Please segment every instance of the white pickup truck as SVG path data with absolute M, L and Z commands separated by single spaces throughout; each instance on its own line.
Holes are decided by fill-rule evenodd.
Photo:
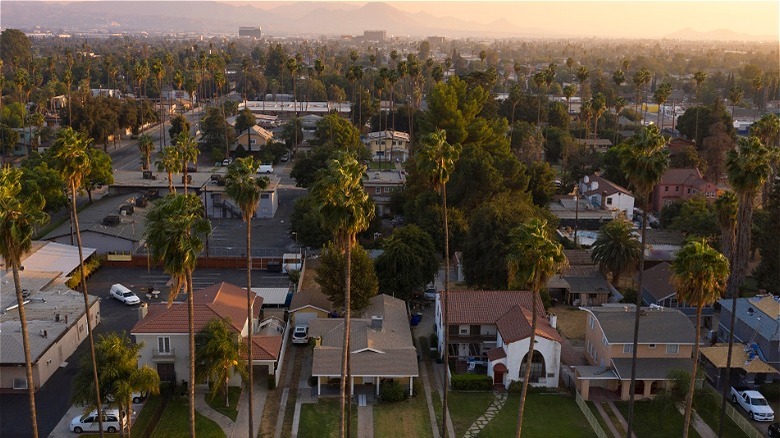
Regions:
M 758 421 L 774 421 L 774 413 L 768 402 L 760 392 L 754 390 L 750 390 L 742 388 L 737 388 L 731 387 L 731 399 L 733 403 L 737 403 L 748 412 L 749 417 L 753 420 Z

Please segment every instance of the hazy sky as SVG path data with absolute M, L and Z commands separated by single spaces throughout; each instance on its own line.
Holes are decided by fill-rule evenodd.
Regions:
M 544 29 L 565 28 L 570 34 L 615 37 L 653 37 L 662 36 L 686 28 L 702 32 L 724 29 L 754 35 L 780 36 L 780 1 L 688 1 L 684 2 L 656 0 L 644 1 L 588 1 L 584 0 L 562 1 L 403 1 L 386 1 L 398 9 L 411 12 L 424 11 L 437 16 L 450 16 L 466 20 L 487 23 L 500 19 L 504 19 L 518 26 Z M 230 1 L 234 4 L 251 3 L 258 7 L 264 8 L 288 2 L 259 0 L 249 1 Z M 350 1 L 357 7 L 367 1 Z

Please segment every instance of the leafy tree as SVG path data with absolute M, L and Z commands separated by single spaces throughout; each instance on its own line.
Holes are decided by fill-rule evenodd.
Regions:
M 247 321 L 253 321 L 252 302 L 254 295 L 251 288 L 252 272 L 251 235 L 251 221 L 255 214 L 263 190 L 268 187 L 269 181 L 267 177 L 257 177 L 255 173 L 259 165 L 252 157 L 237 159 L 228 169 L 225 185 L 226 193 L 238 204 L 243 216 L 246 226 L 247 300 Z M 254 431 L 253 418 L 253 403 L 254 378 L 253 373 L 249 372 L 249 401 L 248 405 L 249 419 L 248 429 L 251 435 Z M 247 345 L 248 368 L 251 372 L 253 324 L 249 325 Z
M 414 292 L 420 290 L 433 279 L 438 269 L 438 263 L 436 255 L 436 249 L 432 237 L 415 225 L 407 225 L 394 231 L 392 235 L 383 242 L 384 253 L 376 259 L 376 269 L 380 291 L 383 293 L 407 300 L 413 296 Z
M 112 163 L 110 155 L 96 148 L 89 148 L 88 151 L 90 163 L 90 167 L 82 182 L 82 188 L 88 193 L 89 202 L 92 202 L 92 191 L 99 186 L 114 184 Z
M 780 236 L 780 182 L 776 181 L 764 208 L 766 216 L 762 224 L 758 227 L 759 233 L 756 244 L 761 255 L 759 264 L 754 274 L 759 283 L 760 287 L 769 290 L 776 290 L 780 289 L 780 245 L 778 245 L 778 236 Z
M 600 270 L 605 273 L 611 273 L 612 284 L 618 287 L 621 275 L 631 273 L 636 267 L 642 248 L 641 243 L 632 233 L 632 224 L 625 220 L 616 219 L 602 226 L 598 237 L 593 245 L 591 256 L 592 260 L 598 265 Z
M 189 406 L 190 436 L 196 436 L 195 425 L 195 347 L 194 310 L 192 277 L 197 261 L 197 257 L 204 249 L 204 240 L 211 230 L 210 222 L 203 216 L 203 205 L 198 195 L 194 194 L 177 195 L 171 193 L 153 206 L 147 214 L 145 236 L 147 240 L 151 258 L 156 262 L 161 262 L 165 272 L 171 276 L 171 290 L 169 294 L 169 304 L 173 302 L 183 287 L 187 294 L 189 345 Z
M 726 110 L 722 103 L 717 101 L 711 106 L 705 106 L 699 105 L 688 109 L 681 115 L 677 118 L 676 128 L 685 136 L 690 139 L 694 140 L 698 148 L 702 147 L 704 137 L 707 135 L 709 127 L 715 123 L 722 122 L 728 135 L 733 136 L 735 132 L 733 126 L 731 117 Z
M 24 32 L 17 29 L 8 28 L 0 33 L 0 58 L 5 63 L 14 67 L 20 62 L 25 62 L 32 58 L 31 42 Z
M 161 158 L 155 163 L 156 167 L 159 172 L 167 172 L 168 185 L 169 193 L 173 194 L 177 193 L 173 184 L 173 173 L 181 173 L 183 161 L 177 148 L 173 146 L 167 146 L 163 148 Z
M 225 320 L 214 318 L 196 335 L 196 362 L 198 366 L 196 370 L 196 381 L 201 383 L 207 381 L 211 383 L 211 395 L 212 399 L 222 390 L 225 397 L 225 406 L 229 407 L 229 389 L 228 384 L 236 371 L 245 380 L 250 373 L 241 359 L 242 353 L 246 354 L 244 343 L 239 341 L 239 336 L 228 324 Z
M 237 132 L 242 133 L 255 126 L 257 123 L 256 119 L 253 113 L 248 109 L 246 108 L 240 112 L 236 119 L 235 126 Z M 251 150 L 251 146 L 248 145 L 248 149 Z
M 70 195 L 71 202 L 70 209 L 71 221 L 76 234 L 79 256 L 79 262 L 81 278 L 86 279 L 83 252 L 83 246 L 79 226 L 76 200 L 78 192 L 90 171 L 91 164 L 90 141 L 84 134 L 74 131 L 70 126 L 59 131 L 55 145 L 56 151 L 53 156 L 55 167 L 60 173 L 65 181 Z M 93 379 L 96 405 L 101 407 L 101 395 L 99 378 L 97 372 L 96 355 L 91 318 L 87 317 L 86 321 L 93 371 Z M 91 313 L 86 281 L 81 281 L 82 292 L 86 314 Z M 100 430 L 102 435 L 103 427 L 102 416 L 98 416 Z
M 379 287 L 378 279 L 373 263 L 366 250 L 356 243 L 351 252 L 351 288 L 350 307 L 352 312 L 359 312 L 368 306 L 371 298 L 377 294 Z M 320 265 L 317 270 L 315 279 L 321 287 L 322 291 L 329 299 L 335 309 L 345 309 L 345 279 L 344 275 L 345 269 L 345 255 L 332 242 L 323 247 Z
M 122 413 L 131 412 L 132 407 L 133 393 L 142 393 L 159 394 L 160 380 L 157 371 L 146 365 L 138 369 L 138 355 L 144 343 L 136 344 L 125 334 L 110 333 L 106 335 L 100 335 L 96 344 L 97 364 L 97 372 L 100 377 L 101 395 L 102 400 L 108 400 L 107 406 L 117 406 Z M 90 386 L 93 370 L 91 361 L 88 356 L 83 356 L 74 381 L 72 401 L 89 409 L 96 409 L 98 405 Z M 127 421 L 122 424 L 127 426 L 127 436 L 131 436 L 131 422 Z
M 139 148 L 141 153 L 143 157 L 143 170 L 149 170 L 150 168 L 151 155 L 154 149 L 154 144 L 150 135 L 144 134 L 139 139 Z
M 2 167 L 0 173 L 0 254 L 12 269 L 14 284 L 15 288 L 25 362 L 26 379 L 32 436 L 38 438 L 37 414 L 35 403 L 35 383 L 33 379 L 31 352 L 22 286 L 19 273 L 21 269 L 22 258 L 31 248 L 33 233 L 36 227 L 45 224 L 48 220 L 48 216 L 43 211 L 46 199 L 39 193 L 31 193 L 26 196 L 21 196 L 23 171 L 10 167 Z
M 23 180 L 21 196 L 34 196 L 34 194 L 41 194 L 45 200 L 45 210 L 50 213 L 58 210 L 68 204 L 68 200 L 65 192 L 63 188 L 66 184 L 62 176 L 56 168 L 53 162 L 50 165 L 51 157 L 46 154 L 50 161 L 45 160 L 35 152 L 22 162 L 21 169 L 23 173 Z
M 719 233 L 719 229 L 717 223 L 715 208 L 713 204 L 709 202 L 702 196 L 695 196 L 680 205 L 679 215 L 673 218 L 669 228 L 680 231 L 689 236 L 708 237 L 716 237 Z
M 541 289 L 545 286 L 550 277 L 561 270 L 567 263 L 562 246 L 554 240 L 549 231 L 546 221 L 534 218 L 527 223 L 513 229 L 509 234 L 509 250 L 506 263 L 508 275 L 508 288 L 513 289 L 530 288 L 533 294 L 532 309 L 531 332 L 529 342 L 529 350 L 526 356 L 523 384 L 518 412 L 518 423 L 516 436 L 520 438 L 522 434 L 522 426 L 527 392 L 530 381 L 538 314 L 537 306 Z
M 700 156 L 694 145 L 684 145 L 678 152 L 670 155 L 670 168 L 678 168 L 682 169 L 691 168 L 697 168 L 701 170 L 706 167 L 704 160 Z
M 707 170 L 704 176 L 707 180 L 718 184 L 726 169 L 726 152 L 734 147 L 734 138 L 728 134 L 724 124 L 719 122 L 709 126 L 709 135 L 705 137 L 702 144 L 703 148 L 703 154 Z
M 534 204 L 540 207 L 546 207 L 553 198 L 557 190 L 555 183 L 556 175 L 556 171 L 546 162 L 539 161 L 531 163 L 528 169 L 529 181 L 528 189 L 531 194 Z
M 212 107 L 207 110 L 206 116 L 200 122 L 201 137 L 200 142 L 201 146 L 204 150 L 211 151 L 216 156 L 227 157 L 219 151 L 224 150 L 226 144 L 235 142 L 235 133 L 227 129 L 227 125 L 221 112 L 218 108 Z
M 318 207 L 318 201 L 308 194 L 297 199 L 290 217 L 291 228 L 291 232 L 296 233 L 298 239 L 301 244 L 308 247 L 317 248 L 321 247 L 333 238 L 332 232 L 324 228 L 321 223 L 322 219 Z
M 3 157 L 3 162 L 5 162 L 5 158 L 14 148 L 20 137 L 19 133 L 15 130 L 11 129 L 8 125 L 0 124 L 0 153 Z
M 693 357 L 698 357 L 701 327 L 701 314 L 704 306 L 714 303 L 719 297 L 729 275 L 729 264 L 726 258 L 708 245 L 705 240 L 688 242 L 676 255 L 672 265 L 672 280 L 679 300 L 687 303 L 696 307 L 695 340 L 693 347 Z M 698 363 L 694 361 L 691 372 L 690 383 L 687 394 L 683 430 L 683 438 L 687 437 L 690 424 Z
M 174 143 L 181 132 L 189 133 L 191 128 L 189 121 L 185 116 L 181 115 L 176 115 L 171 118 L 170 123 L 170 127 L 168 131 L 172 145 Z

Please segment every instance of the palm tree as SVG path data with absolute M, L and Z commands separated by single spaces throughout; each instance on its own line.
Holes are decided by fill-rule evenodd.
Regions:
M 188 163 L 195 163 L 197 166 L 197 159 L 200 151 L 194 137 L 191 137 L 188 132 L 181 131 L 177 137 L 175 147 L 182 162 L 181 168 L 182 168 L 184 177 L 183 180 L 185 194 L 188 194 Z
M 615 84 L 618 91 L 619 92 L 620 91 L 620 87 L 625 81 L 625 73 L 622 69 L 618 69 L 613 73 L 612 78 L 612 79 Z
M 96 358 L 92 322 L 90 315 L 90 306 L 87 288 L 83 254 L 83 248 L 79 225 L 76 199 L 84 179 L 89 172 L 91 167 L 89 149 L 91 141 L 84 133 L 74 131 L 70 126 L 59 131 L 55 144 L 54 160 L 56 168 L 66 182 L 70 196 L 71 206 L 70 210 L 71 220 L 77 239 L 82 292 L 84 300 L 87 329 L 93 368 L 93 377 L 97 406 L 101 406 L 100 388 L 96 365 Z M 103 419 L 98 415 L 101 438 L 103 435 Z
M 701 316 L 703 307 L 713 303 L 721 296 L 721 291 L 724 287 L 729 273 L 729 263 L 724 256 L 712 248 L 703 240 L 689 241 L 677 254 L 672 264 L 672 282 L 675 287 L 678 300 L 696 306 L 695 339 L 693 349 L 693 361 L 688 392 L 686 398 L 686 406 L 684 419 L 683 438 L 688 438 L 698 364 L 698 357 L 701 329 Z
M 248 334 L 248 349 L 247 354 L 249 365 L 249 403 L 248 407 L 249 417 L 249 432 L 251 436 L 254 430 L 253 421 L 253 389 L 254 381 L 251 363 L 252 359 L 253 314 L 252 303 L 253 294 L 251 287 L 252 258 L 251 251 L 251 221 L 254 216 L 262 192 L 268 185 L 269 180 L 265 177 L 259 178 L 255 176 L 255 171 L 260 165 L 251 157 L 240 158 L 229 167 L 226 179 L 225 189 L 228 196 L 235 200 L 242 212 L 243 218 L 246 223 L 246 251 L 247 273 L 247 318 L 250 322 Z
M 754 122 L 750 128 L 751 135 L 758 137 L 766 147 L 772 150 L 780 149 L 780 117 L 775 114 L 764 114 L 758 121 Z M 761 202 L 763 206 L 767 204 L 772 185 L 778 173 L 778 160 L 774 159 L 771 163 L 771 169 L 770 174 L 762 189 L 762 193 Z
M 169 194 L 175 194 L 176 192 L 173 182 L 173 173 L 181 173 L 183 161 L 177 148 L 173 146 L 168 146 L 163 149 L 161 157 L 156 163 L 157 170 L 160 172 L 167 171 Z
M 291 57 L 286 60 L 285 64 L 285 68 L 287 69 L 291 76 L 293 88 L 294 108 L 294 116 L 297 120 L 298 116 L 297 93 L 297 82 L 296 78 L 299 67 L 296 57 Z M 297 130 L 295 130 L 294 135 L 294 152 L 297 152 L 298 145 Z
M 537 106 L 537 130 L 540 123 L 541 107 L 542 105 L 541 101 L 544 87 L 546 83 L 546 80 L 544 72 L 538 72 L 533 75 L 533 82 L 537 89 L 537 95 L 538 99 Z
M 144 134 L 139 137 L 139 148 L 144 158 L 143 170 L 149 170 L 150 168 L 151 153 L 153 152 L 154 146 L 152 138 L 148 134 Z
M 705 81 L 707 77 L 707 73 L 703 71 L 698 71 L 694 73 L 693 77 L 696 84 L 696 99 L 697 103 L 696 112 L 695 138 L 698 143 L 698 118 L 700 102 L 700 94 L 701 84 Z M 697 148 L 700 145 L 697 143 Z
M 621 165 L 643 211 L 641 236 L 642 248 L 639 260 L 639 281 L 638 290 L 642 291 L 644 264 L 645 256 L 647 219 L 650 194 L 665 172 L 669 164 L 668 152 L 665 148 L 666 141 L 661 135 L 657 126 L 650 125 L 640 128 L 628 142 L 619 152 Z M 637 293 L 633 342 L 632 365 L 631 373 L 627 436 L 631 436 L 633 423 L 636 370 L 639 323 L 642 302 L 641 293 Z
M 328 162 L 327 168 L 323 169 L 311 189 L 312 198 L 317 200 L 323 227 L 333 231 L 335 244 L 345 255 L 344 325 L 344 345 L 342 355 L 342 372 L 340 385 L 341 403 L 340 434 L 348 437 L 349 419 L 348 407 L 347 386 L 351 321 L 351 252 L 357 234 L 367 229 L 375 213 L 375 207 L 363 188 L 361 179 L 367 168 L 358 162 L 352 154 L 339 150 Z
M 426 176 L 432 188 L 441 193 L 443 216 L 443 225 L 445 241 L 444 255 L 445 261 L 444 290 L 440 297 L 443 310 L 443 326 L 445 327 L 444 362 L 447 370 L 449 370 L 449 357 L 448 302 L 450 261 L 449 256 L 449 232 L 446 193 L 446 185 L 454 169 L 462 149 L 460 144 L 451 145 L 447 141 L 447 132 L 442 129 L 438 129 L 421 139 L 421 146 L 417 156 L 418 170 Z M 443 418 L 441 429 L 441 437 L 445 438 L 447 434 L 448 408 L 448 393 L 449 386 L 445 377 L 442 408 Z
M 45 200 L 39 192 L 33 192 L 29 196 L 19 197 L 22 190 L 22 170 L 17 168 L 3 167 L 0 172 L 0 254 L 11 267 L 13 276 L 17 302 L 25 361 L 27 386 L 31 428 L 33 437 L 38 438 L 37 415 L 35 404 L 35 384 L 33 378 L 31 352 L 25 308 L 20 277 L 21 261 L 24 254 L 30 250 L 33 232 L 37 226 L 42 225 L 48 221 L 48 216 L 43 211 Z
M 583 65 L 578 68 L 577 74 L 576 72 L 576 77 L 579 83 L 580 101 L 580 105 L 584 104 L 584 84 L 588 79 L 590 74 L 588 68 Z
M 196 359 L 199 366 L 196 370 L 196 377 L 198 382 L 208 381 L 212 384 L 210 397 L 213 399 L 221 389 L 224 390 L 225 400 L 225 406 L 229 408 L 229 382 L 234 372 L 238 372 L 245 380 L 248 374 L 246 367 L 240 366 L 242 354 L 246 353 L 244 346 L 235 332 L 230 327 L 227 322 L 221 319 L 212 319 L 197 335 L 199 347 L 196 351 Z
M 597 137 L 598 127 L 599 120 L 603 114 L 606 110 L 606 99 L 604 95 L 599 92 L 590 100 L 592 101 L 591 106 L 593 111 L 594 123 L 594 141 Z
M 739 86 L 733 86 L 729 89 L 728 98 L 731 103 L 731 107 L 732 111 L 731 112 L 732 120 L 734 120 L 735 112 L 735 106 L 740 103 L 744 95 L 743 89 Z
M 641 244 L 632 233 L 632 224 L 626 220 L 616 219 L 605 224 L 601 229 L 592 249 L 591 258 L 599 267 L 601 271 L 611 273 L 612 284 L 618 288 L 621 274 L 628 273 L 635 268 L 641 253 Z
M 155 261 L 163 264 L 164 271 L 172 277 L 172 285 L 168 300 L 170 306 L 182 288 L 185 288 L 187 295 L 189 340 L 189 404 L 190 436 L 196 437 L 195 424 L 195 351 L 194 311 L 192 275 L 196 266 L 197 258 L 204 248 L 204 238 L 210 233 L 211 227 L 209 221 L 203 217 L 204 210 L 200 198 L 195 194 L 176 195 L 170 194 L 157 202 L 147 214 L 145 235 L 151 256 Z
M 720 244 L 720 249 L 731 265 L 733 262 L 733 256 L 736 240 L 736 235 L 737 215 L 738 205 L 736 196 L 733 191 L 726 191 L 717 198 L 714 205 L 715 205 L 716 218 L 721 231 Z
M 627 102 L 625 98 L 619 95 L 614 101 L 612 106 L 614 107 L 616 116 L 616 129 L 614 142 L 615 146 L 618 142 L 618 137 L 620 125 L 620 117 L 621 110 L 627 106 Z
M 568 105 L 568 112 L 571 113 L 571 98 L 575 95 L 577 91 L 577 87 L 572 84 L 568 84 L 564 86 L 562 90 L 565 98 L 566 98 Z
M 161 151 L 165 144 L 164 125 L 165 121 L 164 106 L 162 100 L 162 81 L 166 74 L 165 69 L 163 65 L 162 60 L 156 58 L 153 63 L 151 68 L 152 72 L 158 81 L 159 93 L 160 93 L 158 102 L 160 106 L 160 143 Z
M 658 114 L 657 118 L 660 122 L 660 127 L 663 132 L 664 118 L 661 114 L 662 107 L 666 102 L 670 96 L 672 91 L 672 85 L 668 82 L 664 81 L 657 87 L 654 96 L 655 103 L 658 104 Z
M 225 158 L 228 158 L 230 155 L 228 140 L 228 131 L 229 127 L 227 125 L 224 102 L 220 103 L 219 100 L 219 92 L 224 86 L 226 82 L 224 70 L 220 69 L 215 71 L 213 75 L 216 88 L 216 102 L 220 105 L 222 112 L 222 117 L 225 124 Z
M 637 113 L 639 113 L 639 107 L 642 91 L 646 85 L 651 81 L 651 75 L 647 67 L 643 67 L 639 71 L 635 72 L 632 78 L 632 81 L 635 87 L 636 91 L 636 102 L 635 104 Z
M 507 266 L 509 283 L 508 288 L 513 289 L 530 288 L 532 292 L 532 316 L 529 349 L 526 358 L 523 383 L 518 414 L 518 423 L 516 436 L 520 438 L 522 433 L 522 427 L 527 390 L 530 382 L 538 315 L 537 307 L 540 300 L 540 290 L 544 287 L 551 276 L 560 271 L 567 263 L 562 246 L 551 237 L 545 220 L 534 218 L 529 222 L 514 229 L 510 232 L 509 239 L 510 248 L 507 257 Z

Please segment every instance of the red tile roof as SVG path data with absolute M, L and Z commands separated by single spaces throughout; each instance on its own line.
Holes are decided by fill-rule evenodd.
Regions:
M 487 291 L 465 290 L 450 290 L 448 293 L 447 306 L 450 312 L 448 319 L 448 324 L 493 324 L 515 306 L 521 306 L 530 309 L 532 305 L 533 296 L 531 291 Z M 539 299 L 537 305 L 538 315 L 542 316 L 546 315 L 543 305 Z
M 282 336 L 253 336 L 252 340 L 253 348 L 252 352 L 253 360 L 277 360 L 281 349 L 282 341 Z M 248 339 L 246 337 L 245 343 Z
M 194 328 L 196 332 L 204 328 L 210 320 L 216 318 L 227 319 L 235 330 L 239 332 L 243 329 L 247 319 L 246 298 L 246 290 L 228 283 L 222 282 L 203 289 L 198 290 L 193 292 L 194 310 Z M 169 307 L 163 303 L 149 304 L 147 315 L 134 326 L 130 333 L 188 333 L 188 315 L 186 302 L 175 302 Z M 259 310 L 262 304 L 262 298 L 254 297 L 254 308 Z
M 501 347 L 491 348 L 487 353 L 487 357 L 490 362 L 495 361 L 499 359 L 507 357 L 505 350 Z
M 704 185 L 707 183 L 703 179 L 700 171 L 696 168 L 670 168 L 663 175 L 659 185 L 685 185 L 695 187 L 699 187 Z
M 529 337 L 531 333 L 532 312 L 530 310 L 520 306 L 515 306 L 508 312 L 501 317 L 496 323 L 499 332 L 502 338 L 505 343 L 511 343 Z M 560 335 L 549 323 L 543 314 L 537 316 L 537 320 L 536 335 L 542 337 L 561 343 L 562 339 Z

